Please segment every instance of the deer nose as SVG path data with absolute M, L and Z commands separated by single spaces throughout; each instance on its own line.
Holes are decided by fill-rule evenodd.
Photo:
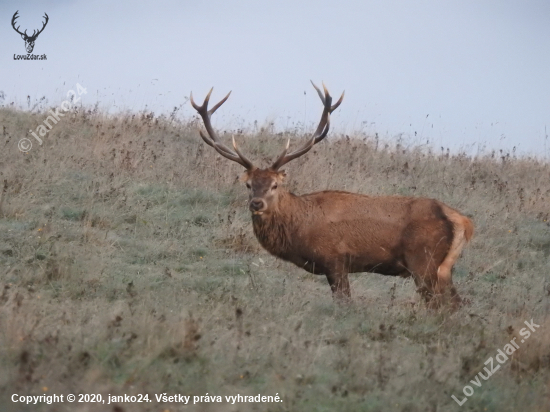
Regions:
M 264 208 L 264 201 L 261 199 L 252 199 L 250 202 L 249 207 L 252 212 L 255 212 L 259 211 Z

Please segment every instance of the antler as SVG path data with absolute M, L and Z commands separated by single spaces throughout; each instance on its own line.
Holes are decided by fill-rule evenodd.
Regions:
M 20 26 L 16 27 L 15 28 L 16 20 L 19 16 L 18 15 L 18 11 L 16 11 L 13 16 L 12 19 L 12 26 L 16 32 L 23 36 L 23 35 L 26 36 L 26 30 L 25 33 L 20 32 L 19 29 Z
M 43 31 L 47 24 L 49 20 L 47 13 L 45 13 L 45 16 L 43 16 L 45 19 L 45 23 L 44 21 L 43 26 L 35 35 L 35 30 L 33 30 L 33 36 L 32 34 L 31 38 L 35 38 Z
M 324 107 L 319 124 L 315 132 L 309 140 L 300 148 L 288 154 L 287 153 L 290 142 L 290 138 L 287 143 L 286 147 L 271 167 L 271 169 L 276 171 L 285 164 L 296 158 L 301 156 L 306 153 L 316 144 L 325 138 L 330 128 L 330 114 L 342 103 L 345 93 L 344 91 L 338 101 L 332 106 L 332 98 L 323 82 L 324 96 L 322 91 L 311 81 L 312 85 L 316 90 L 324 106 Z
M 235 152 L 222 143 L 212 127 L 210 119 L 212 114 L 229 98 L 230 92 L 219 102 L 212 108 L 208 111 L 208 104 L 213 88 L 211 88 L 204 101 L 202 106 L 198 106 L 194 101 L 191 92 L 190 99 L 192 105 L 202 118 L 205 127 L 209 136 L 209 138 L 200 131 L 200 135 L 204 142 L 210 146 L 214 147 L 218 153 L 230 160 L 234 161 L 240 164 L 248 170 L 254 169 L 252 162 L 243 155 L 239 150 L 236 145 L 234 137 L 233 138 L 233 145 Z
M 16 20 L 19 16 L 18 15 L 18 11 L 15 12 L 12 18 L 12 26 L 16 32 L 28 39 L 30 40 L 34 39 L 43 31 L 49 20 L 49 17 L 46 12 L 44 18 L 45 18 L 45 22 L 43 23 L 43 27 L 37 32 L 33 29 L 33 34 L 30 36 L 27 35 L 27 30 L 23 33 L 19 31 L 19 25 L 16 29 L 16 26 L 15 28 Z

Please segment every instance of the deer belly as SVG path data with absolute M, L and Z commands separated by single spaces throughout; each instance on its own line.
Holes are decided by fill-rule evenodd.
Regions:
M 389 276 L 402 276 L 404 271 L 406 271 L 404 265 L 399 262 L 386 262 L 381 264 L 375 265 L 365 265 L 361 271 L 364 272 L 376 273 Z
M 303 269 L 310 273 L 320 275 L 327 274 L 326 264 L 319 259 L 315 259 L 302 256 L 292 255 L 280 255 L 279 257 L 283 259 L 292 263 L 298 267 Z
M 382 260 L 370 259 L 363 257 L 354 258 L 350 257 L 348 261 L 350 273 L 365 272 L 376 273 L 384 275 L 393 276 L 403 275 L 403 273 L 406 269 L 404 262 L 400 259 L 397 258 L 393 259 L 386 259 Z

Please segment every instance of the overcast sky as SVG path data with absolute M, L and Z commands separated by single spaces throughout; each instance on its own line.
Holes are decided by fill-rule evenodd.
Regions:
M 58 106 L 77 82 L 88 90 L 81 102 L 92 105 L 98 102 L 106 111 L 150 109 L 160 114 L 184 103 L 192 90 L 198 101 L 214 86 L 213 101 L 232 90 L 231 98 L 213 119 L 219 127 L 239 127 L 275 121 L 280 128 L 306 124 L 311 131 L 321 112 L 321 104 L 308 80 L 324 81 L 335 98 L 345 89 L 344 103 L 332 116 L 334 128 L 343 132 L 363 131 L 389 138 L 402 134 L 422 144 L 429 140 L 434 147 L 466 148 L 474 152 L 481 147 L 510 150 L 515 145 L 521 153 L 545 154 L 545 126 L 550 134 L 550 4 L 548 0 L 367 1 L 289 1 L 231 0 L 138 2 L 132 1 L 1 1 L 0 6 L 0 91 L 4 91 L 4 104 L 27 106 L 27 94 L 33 102 L 45 95 L 50 106 Z M 33 54 L 47 54 L 46 61 L 13 60 L 16 54 L 26 55 L 24 42 L 10 25 L 16 9 L 19 13 L 18 25 L 30 33 L 41 27 L 45 11 L 50 21 L 36 41 Z M 188 103 L 181 109 L 182 117 L 194 114 Z M 546 152 L 550 158 L 550 141 Z

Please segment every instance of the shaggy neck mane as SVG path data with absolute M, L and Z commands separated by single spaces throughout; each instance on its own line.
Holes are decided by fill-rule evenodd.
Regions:
M 279 192 L 278 206 L 271 213 L 262 215 L 252 215 L 254 232 L 259 242 L 268 252 L 279 257 L 284 257 L 292 247 L 293 237 L 296 228 L 295 221 L 295 217 L 301 215 L 304 209 L 303 200 L 299 197 L 291 193 L 284 191 Z

